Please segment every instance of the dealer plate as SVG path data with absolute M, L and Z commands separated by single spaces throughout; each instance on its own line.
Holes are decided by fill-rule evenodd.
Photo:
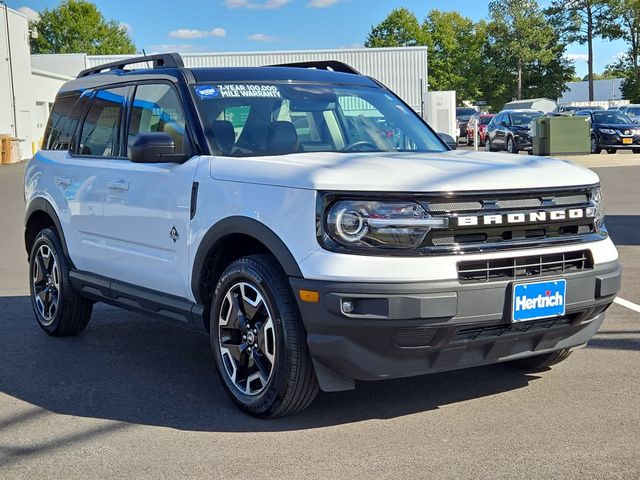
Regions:
M 556 280 L 537 282 L 514 284 L 513 288 L 512 319 L 513 322 L 518 322 L 562 316 L 565 314 L 566 300 L 566 279 L 556 279 Z
M 623 138 L 622 141 L 623 139 L 623 144 L 631 144 L 633 143 L 633 139 L 631 138 Z

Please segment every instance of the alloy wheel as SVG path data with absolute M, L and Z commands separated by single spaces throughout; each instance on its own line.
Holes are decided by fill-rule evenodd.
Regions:
M 597 147 L 597 142 L 596 138 L 592 136 L 591 139 L 591 153 L 596 153 Z
M 274 370 L 276 351 L 276 338 L 272 314 L 264 298 L 255 286 L 245 282 L 233 284 L 227 291 L 220 309 L 218 335 L 220 352 L 226 375 L 240 392 L 246 395 L 255 396 L 263 392 L 272 376 Z
M 51 325 L 55 318 L 60 300 L 60 272 L 55 254 L 52 248 L 45 244 L 40 246 L 36 253 L 33 269 L 32 277 L 34 302 L 41 317 L 40 321 L 45 326 Z

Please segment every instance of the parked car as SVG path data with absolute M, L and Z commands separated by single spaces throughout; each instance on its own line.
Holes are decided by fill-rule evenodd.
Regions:
M 556 113 L 562 115 L 571 116 L 573 115 L 578 111 L 584 108 L 584 107 L 573 106 L 569 105 L 559 105 L 557 109 Z
M 634 104 L 631 105 L 626 106 L 621 110 L 623 114 L 624 114 L 633 122 L 637 124 L 640 123 L 640 105 Z
M 517 153 L 522 150 L 532 154 L 531 122 L 538 117 L 543 116 L 542 112 L 534 110 L 523 110 L 505 110 L 497 114 L 490 122 L 486 129 L 485 144 L 486 151 L 496 151 L 505 150 L 510 153 Z
M 503 155 L 451 150 L 418 114 L 385 86 L 344 64 L 333 61 L 244 68 L 186 68 L 179 54 L 162 54 L 121 60 L 90 68 L 60 87 L 46 129 L 43 147 L 25 166 L 25 246 L 28 253 L 30 298 L 38 326 L 53 337 L 75 336 L 86 328 L 95 302 L 104 302 L 163 319 L 208 335 L 221 385 L 241 410 L 262 418 L 292 414 L 308 407 L 320 389 L 331 392 L 354 389 L 356 382 L 398 378 L 501 362 L 526 370 L 540 370 L 565 360 L 576 347 L 584 346 L 598 330 L 621 285 L 618 255 L 605 227 L 598 174 L 568 162 L 544 158 L 524 162 Z M 81 339 L 57 345 L 91 355 Z M 65 361 L 51 354 L 45 360 L 65 374 Z M 512 120 L 520 122 L 526 114 L 514 112 Z
M 468 123 L 467 130 L 468 145 L 473 145 L 475 137 L 475 131 L 476 125 L 478 132 L 478 139 L 480 147 L 485 145 L 486 131 L 488 125 L 495 114 L 477 114 L 472 117 Z
M 474 108 L 460 107 L 456 109 L 456 117 L 458 132 L 458 139 L 464 138 L 466 141 L 468 138 L 467 131 L 467 127 L 468 123 L 472 116 L 478 114 L 478 111 Z
M 621 112 L 615 111 L 581 110 L 575 115 L 588 117 L 591 125 L 591 153 L 598 154 L 604 149 L 608 153 L 613 154 L 619 149 L 631 150 L 636 154 L 640 154 L 640 126 L 634 123 L 628 116 Z

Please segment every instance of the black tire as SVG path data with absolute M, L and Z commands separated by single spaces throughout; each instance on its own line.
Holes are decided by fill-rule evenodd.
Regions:
M 491 141 L 489 137 L 487 135 L 485 142 L 485 151 L 490 152 L 494 151 L 493 150 L 491 143 Z
M 511 367 L 522 370 L 532 371 L 532 372 L 544 370 L 554 365 L 563 361 L 569 357 L 571 353 L 571 351 L 567 349 L 549 353 L 520 359 L 507 362 L 504 363 Z
M 291 415 L 308 407 L 317 395 L 319 388 L 306 342 L 306 335 L 299 312 L 285 275 L 277 261 L 271 255 L 253 255 L 236 260 L 225 269 L 217 285 L 212 303 L 210 326 L 211 342 L 218 374 L 226 391 L 239 408 L 254 416 L 265 418 Z M 257 308 L 246 303 L 249 296 L 258 304 Z M 239 371 L 246 376 L 246 381 L 236 380 Z M 257 380 L 260 384 L 261 389 L 251 390 Z M 269 369 L 269 377 L 265 380 L 262 373 Z M 242 296 L 242 306 L 238 294 L 238 287 Z M 252 329 L 255 334 L 248 338 Z M 247 289 L 252 292 L 245 297 Z M 234 310 L 241 312 L 234 316 Z M 249 382 L 257 373 L 258 377 Z
M 635 148 L 631 150 L 633 151 L 632 152 L 635 154 L 640 154 L 640 149 L 636 148 Z
M 597 138 L 593 135 L 592 135 L 590 140 L 591 144 L 591 153 L 594 154 L 600 154 L 602 150 L 599 146 L 598 143 Z
M 83 297 L 73 289 L 69 276 L 69 263 L 65 255 L 58 235 L 53 229 L 44 229 L 38 233 L 31 250 L 29 257 L 29 278 L 31 303 L 38 323 L 43 330 L 50 335 L 59 337 L 79 335 L 86 327 L 92 314 L 93 302 Z
M 617 149 L 611 148 L 609 149 L 607 149 L 607 153 L 610 154 L 615 154 L 617 151 Z
M 507 139 L 506 148 L 507 152 L 510 153 L 514 154 L 518 154 L 519 151 L 516 145 L 515 141 L 513 137 L 509 136 Z

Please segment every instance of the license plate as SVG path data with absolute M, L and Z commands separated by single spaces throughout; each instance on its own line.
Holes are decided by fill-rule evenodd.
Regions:
M 518 322 L 562 316 L 565 314 L 566 279 L 558 279 L 549 281 L 514 284 L 513 289 L 512 318 L 512 322 Z
M 631 144 L 633 143 L 633 139 L 631 138 L 624 138 L 622 140 L 624 145 L 625 144 Z

